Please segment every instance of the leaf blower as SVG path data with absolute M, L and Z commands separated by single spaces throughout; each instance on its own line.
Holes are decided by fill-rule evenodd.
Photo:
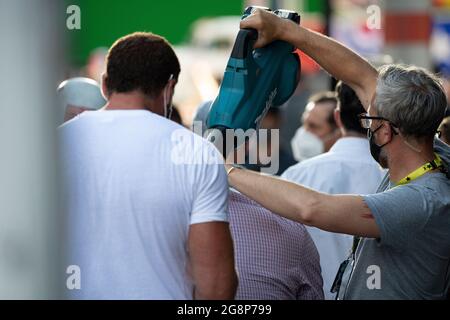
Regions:
M 286 102 L 294 92 L 300 79 L 301 62 L 298 54 L 294 52 L 296 48 L 287 42 L 281 41 L 275 41 L 262 48 L 252 49 L 258 35 L 255 29 L 241 29 L 238 34 L 230 57 L 228 61 L 218 95 L 211 106 L 207 121 L 208 134 L 207 139 L 213 143 L 226 155 L 233 149 L 237 147 L 235 138 L 231 146 L 225 143 L 227 129 L 241 129 L 245 132 L 249 129 L 259 129 L 261 121 L 270 107 L 280 106 Z M 280 9 L 273 12 L 280 17 L 291 20 L 298 24 L 300 23 L 300 17 L 296 12 Z M 262 8 L 253 6 L 245 9 L 242 20 L 252 13 L 255 8 Z M 262 9 L 270 11 L 267 7 Z M 219 135 L 222 139 L 216 139 Z M 218 145 L 219 140 L 222 145 Z

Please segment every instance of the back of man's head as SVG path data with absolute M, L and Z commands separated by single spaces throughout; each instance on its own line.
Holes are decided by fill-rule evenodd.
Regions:
M 308 100 L 308 105 L 322 106 L 327 108 L 329 110 L 327 110 L 329 114 L 327 118 L 327 122 L 328 122 L 330 126 L 335 127 L 336 125 L 335 120 L 333 114 L 333 112 L 337 105 L 337 98 L 335 92 L 331 91 L 322 91 L 312 95 Z M 309 110 L 305 110 L 306 113 Z
M 437 131 L 439 125 L 443 119 L 447 103 L 445 92 L 441 81 L 434 75 L 425 69 L 413 66 L 399 65 L 387 65 L 380 68 L 376 91 L 376 94 L 373 107 L 377 110 L 378 115 L 387 119 L 398 128 L 403 135 L 419 139 L 424 138 L 432 138 Z
M 360 124 L 359 120 L 358 115 L 365 113 L 365 110 L 356 94 L 353 89 L 346 84 L 341 81 L 339 81 L 336 86 L 335 90 L 337 94 L 338 102 L 338 108 L 340 115 L 341 122 L 347 132 L 351 132 L 359 134 L 366 134 L 367 129 L 363 129 Z
M 172 74 L 173 79 L 177 79 L 180 71 L 180 65 L 177 57 L 170 44 L 162 37 L 151 33 L 137 32 L 118 39 L 109 50 L 107 58 L 106 74 L 104 80 L 107 94 L 115 93 L 125 93 L 139 90 L 146 95 L 152 98 L 157 97 L 166 85 Z

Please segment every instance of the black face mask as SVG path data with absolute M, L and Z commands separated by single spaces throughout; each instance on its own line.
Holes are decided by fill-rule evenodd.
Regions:
M 372 156 L 375 160 L 376 162 L 380 163 L 380 154 L 383 147 L 389 143 L 389 142 L 386 143 L 380 146 L 377 145 L 374 140 L 375 133 L 383 126 L 381 124 L 378 128 L 373 131 L 372 132 L 369 128 L 368 131 L 368 135 L 370 148 L 370 152 Z

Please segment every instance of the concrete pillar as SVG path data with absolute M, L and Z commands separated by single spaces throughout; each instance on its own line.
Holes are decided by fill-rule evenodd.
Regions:
M 58 82 L 57 74 L 63 56 L 61 51 L 62 41 L 61 35 L 65 29 L 65 9 L 59 1 L 0 0 L 0 38 L 2 42 L 0 53 L 0 256 L 0 299 L 35 299 L 58 298 L 59 278 L 64 272 L 59 265 L 59 233 L 61 229 L 57 206 L 57 184 L 55 151 L 57 108 L 54 102 L 56 86 Z

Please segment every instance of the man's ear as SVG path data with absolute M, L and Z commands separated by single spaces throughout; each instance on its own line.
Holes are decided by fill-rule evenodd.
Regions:
M 109 97 L 110 95 L 107 89 L 106 84 L 106 80 L 107 76 L 106 73 L 103 73 L 102 75 L 101 86 L 101 90 L 103 97 L 107 100 L 109 100 Z
M 342 123 L 340 115 L 340 111 L 336 108 L 333 113 L 334 118 L 336 125 L 340 128 L 342 127 Z
M 394 135 L 394 133 L 393 129 L 390 124 L 386 121 L 383 121 L 383 126 L 380 131 L 378 139 L 378 141 L 381 141 L 382 143 L 383 144 L 392 140 Z
M 336 108 L 333 113 L 334 118 L 336 125 L 341 133 L 343 134 L 345 129 L 342 122 L 341 117 L 340 110 Z
M 173 79 L 169 80 L 169 85 L 170 95 L 173 96 L 175 89 L 176 83 L 177 85 L 177 81 L 176 79 Z

